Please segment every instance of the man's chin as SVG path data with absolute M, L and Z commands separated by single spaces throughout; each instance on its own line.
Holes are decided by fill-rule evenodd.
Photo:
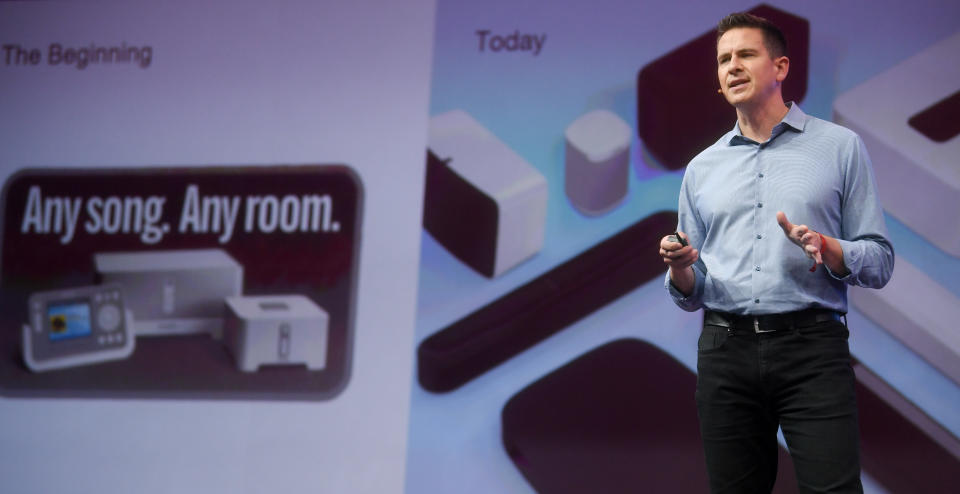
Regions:
M 745 108 L 753 105 L 756 103 L 756 99 L 752 93 L 744 91 L 745 92 L 739 93 L 731 94 L 727 96 L 727 102 L 731 105 L 738 108 Z
M 731 105 L 735 105 L 741 103 L 746 102 L 750 100 L 751 94 L 748 88 L 734 88 L 726 90 L 725 95 L 727 100 Z
M 737 107 L 735 108 L 745 107 L 749 105 L 749 99 L 741 95 L 733 95 L 726 98 L 727 102 L 732 106 Z

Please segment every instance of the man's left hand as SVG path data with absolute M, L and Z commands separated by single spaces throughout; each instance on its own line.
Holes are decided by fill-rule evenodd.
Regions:
M 790 222 L 781 210 L 777 214 L 777 222 L 783 230 L 785 235 L 795 244 L 802 248 L 807 257 L 813 259 L 815 263 L 811 270 L 815 270 L 817 266 L 823 264 L 823 261 L 821 253 L 823 249 L 822 240 L 820 234 L 810 229 L 805 225 L 795 225 Z

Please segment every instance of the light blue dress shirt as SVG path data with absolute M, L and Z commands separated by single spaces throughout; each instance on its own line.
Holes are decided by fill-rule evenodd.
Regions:
M 738 125 L 689 162 L 680 189 L 677 228 L 688 236 L 690 244 L 699 250 L 701 262 L 694 266 L 695 289 L 685 298 L 666 277 L 665 286 L 678 306 L 690 312 L 703 307 L 711 310 L 752 315 L 790 312 L 810 308 L 824 308 L 847 312 L 846 283 L 879 289 L 891 278 L 894 262 L 893 248 L 889 240 L 869 158 L 861 138 L 847 128 L 804 114 L 797 104 L 791 104 L 788 113 L 774 129 L 769 140 L 760 144 L 742 135 Z M 783 211 L 791 222 L 838 239 L 849 275 L 841 277 L 822 266 L 812 273 L 808 271 L 814 262 L 786 237 L 777 222 L 776 211 Z

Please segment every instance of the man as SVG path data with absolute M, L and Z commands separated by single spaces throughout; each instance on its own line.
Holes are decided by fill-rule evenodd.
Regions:
M 687 311 L 705 308 L 703 329 L 698 344 L 697 407 L 712 492 L 771 492 L 777 472 L 777 426 L 781 428 L 794 461 L 800 492 L 861 492 L 857 412 L 845 321 L 847 284 L 878 288 L 887 282 L 893 270 L 893 251 L 887 235 L 869 159 L 860 137 L 847 129 L 804 114 L 796 104 L 783 102 L 781 87 L 790 65 L 782 32 L 767 20 L 738 12 L 726 17 L 718 24 L 717 63 L 720 91 L 737 112 L 735 128 L 693 159 L 686 170 L 679 197 L 678 235 L 690 245 L 682 245 L 673 235 L 662 238 L 659 251 L 669 269 L 665 285 L 675 302 Z

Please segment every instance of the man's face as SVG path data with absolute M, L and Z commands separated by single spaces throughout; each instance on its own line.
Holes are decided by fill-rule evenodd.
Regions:
M 717 44 L 718 77 L 721 89 L 728 102 L 738 108 L 763 105 L 778 93 L 779 84 L 785 79 L 789 64 L 786 57 L 772 59 L 764 43 L 762 31 L 758 28 L 734 28 L 724 33 Z

